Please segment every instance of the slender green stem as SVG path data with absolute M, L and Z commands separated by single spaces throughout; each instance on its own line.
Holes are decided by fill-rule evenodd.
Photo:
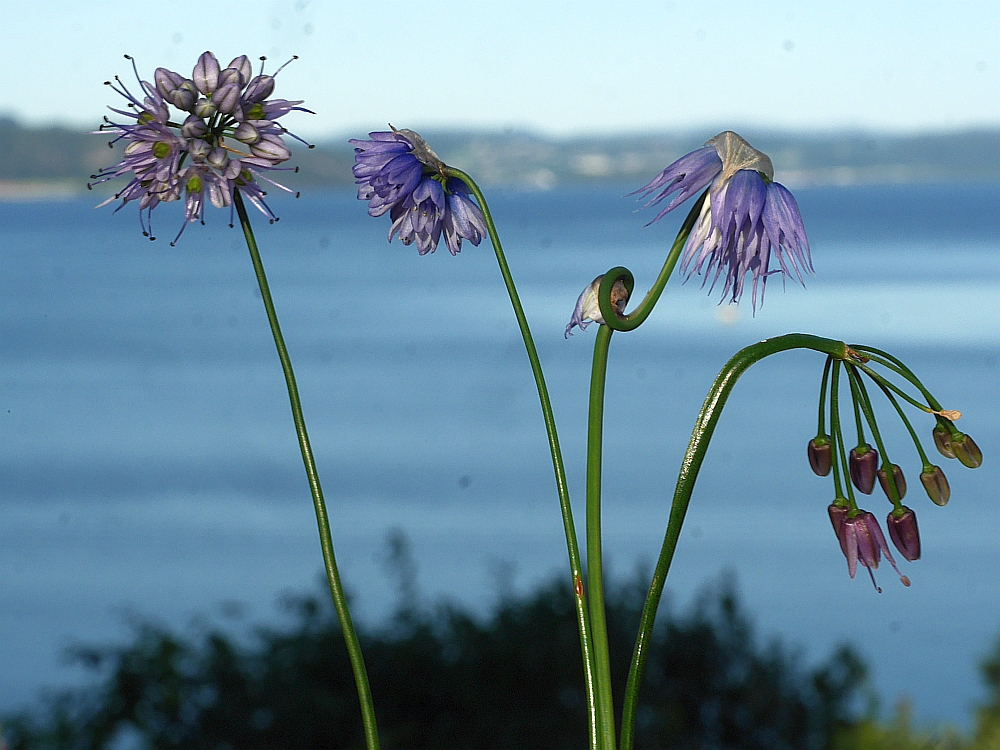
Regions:
M 881 383 L 874 381 L 883 392 L 888 401 L 891 403 L 903 423 L 907 429 L 913 441 L 919 457 L 922 463 L 922 468 L 926 471 L 933 470 L 934 466 L 929 460 L 916 432 L 898 401 L 888 388 Z
M 900 502 L 899 491 L 895 483 L 894 473 L 891 468 L 892 464 L 880 434 L 867 390 L 853 366 L 847 365 L 846 367 L 851 384 L 852 392 L 855 396 L 856 402 L 860 401 L 860 405 L 868 422 L 881 457 L 881 466 L 886 474 L 886 480 L 890 490 L 890 500 L 898 510 Z
M 851 380 L 852 402 L 853 412 L 855 417 L 857 437 L 859 449 L 866 444 L 864 433 L 863 425 L 859 403 L 853 383 L 853 379 Z
M 844 488 L 841 484 L 841 475 L 846 484 L 849 497 L 853 501 L 853 493 L 851 489 L 850 480 L 843 446 L 844 442 L 839 415 L 839 372 L 841 364 L 840 360 L 833 360 L 832 370 L 830 400 L 830 416 L 831 430 L 834 442 L 832 454 L 833 462 L 835 494 L 836 498 L 844 497 Z
M 610 307 L 610 302 L 606 294 L 599 295 L 599 301 L 605 322 L 611 328 L 621 331 L 630 331 L 635 329 L 647 319 L 661 295 L 674 269 L 686 242 L 701 211 L 702 206 L 708 195 L 707 189 L 695 202 L 684 221 L 674 241 L 658 276 L 640 304 L 628 315 L 619 315 L 617 311 Z M 605 274 L 605 279 L 609 281 L 608 290 L 615 279 L 615 272 L 621 272 L 622 277 L 627 276 L 631 285 L 631 275 L 625 268 L 617 268 Z
M 485 197 L 473 179 L 463 171 L 446 166 L 447 176 L 460 179 L 466 183 L 476 198 L 485 220 L 487 228 L 525 346 L 536 384 L 552 460 L 575 593 L 575 606 L 581 641 L 585 684 L 587 694 L 590 747 L 594 750 L 598 749 L 597 720 L 594 675 L 594 660 L 585 592 L 583 586 L 583 571 L 564 466 L 553 413 L 541 365 L 534 342 Z
M 849 506 L 849 510 L 852 515 L 858 513 L 858 508 L 851 479 L 849 475 L 849 464 L 839 416 L 839 375 L 841 362 L 834 362 L 831 390 L 832 397 L 831 404 L 831 422 L 834 427 L 835 448 L 840 458 L 840 463 Z M 841 497 L 841 490 L 836 474 L 835 476 L 835 489 L 837 497 Z
M 882 384 L 896 393 L 912 405 L 924 412 L 933 414 L 935 410 L 912 397 L 890 381 L 887 380 L 878 373 L 865 365 L 861 364 L 856 364 L 856 366 L 868 375 L 871 379 L 877 383 Z
M 642 614 L 627 684 L 622 722 L 621 750 L 631 750 L 633 745 L 639 688 L 643 675 L 656 615 L 665 582 L 697 477 L 722 410 L 738 378 L 753 364 L 772 354 L 793 349 L 806 348 L 826 354 L 841 360 L 848 356 L 846 345 L 842 342 L 805 334 L 788 334 L 756 343 L 743 349 L 730 359 L 714 382 L 698 415 L 688 447 L 682 462 L 675 490 L 665 537 Z
M 828 382 L 831 368 L 833 361 L 832 357 L 828 357 L 824 366 L 821 382 L 821 386 L 818 413 L 818 427 L 817 436 L 826 436 L 825 427 L 825 407 Z
M 915 386 L 925 397 L 929 406 L 934 410 L 939 411 L 943 408 L 942 406 L 909 368 L 900 360 L 887 352 L 868 346 L 852 345 L 852 348 L 869 356 L 871 360 L 892 370 L 905 378 Z
M 594 653 L 599 742 L 602 750 L 614 750 L 616 734 L 603 585 L 601 517 L 601 484 L 604 400 L 609 344 L 614 331 L 605 325 L 600 325 L 595 340 L 589 404 L 587 458 L 586 504 L 587 562 L 590 618 Z
M 328 516 L 318 474 L 308 436 L 292 365 L 283 338 L 262 262 L 241 194 L 237 189 L 234 193 L 234 203 L 241 222 L 277 351 L 285 378 L 294 424 L 315 510 L 325 568 L 330 590 L 349 656 L 357 689 L 368 750 L 378 750 L 379 744 L 375 714 L 361 647 L 350 616 L 347 599 L 340 578 L 335 558 Z

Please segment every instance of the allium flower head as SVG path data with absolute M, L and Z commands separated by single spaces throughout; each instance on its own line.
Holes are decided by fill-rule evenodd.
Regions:
M 369 140 L 350 139 L 350 143 L 355 146 L 356 162 L 352 170 L 359 188 L 357 198 L 369 202 L 368 213 L 374 217 L 389 213 L 392 223 L 388 234 L 389 242 L 398 234 L 404 245 L 416 244 L 420 255 L 435 251 L 442 235 L 451 254 L 458 254 L 463 238 L 478 246 L 487 231 L 482 213 L 471 197 L 471 191 L 464 181 L 446 174 L 446 166 L 421 136 L 413 131 L 393 128 L 390 132 L 371 132 Z
M 106 83 L 127 100 L 124 109 L 109 108 L 124 120 L 119 122 L 106 118 L 98 133 L 116 135 L 111 143 L 126 142 L 122 162 L 100 170 L 88 187 L 122 176 L 132 176 L 128 184 L 100 206 L 119 199 L 123 202 L 116 211 L 131 201 L 138 200 L 143 233 L 152 239 L 151 212 L 159 203 L 184 200 L 185 220 L 175 242 L 189 222 L 203 220 L 206 202 L 220 208 L 230 206 L 232 223 L 233 192 L 237 189 L 273 222 L 278 219 L 264 201 L 266 193 L 257 180 L 262 180 L 288 192 L 294 192 L 265 176 L 264 172 L 291 170 L 276 166 L 292 156 L 283 139 L 284 134 L 300 140 L 276 121 L 290 111 L 310 112 L 297 101 L 266 98 L 273 92 L 275 75 L 253 74 L 248 57 L 236 57 L 224 70 L 212 52 L 201 54 L 189 78 L 164 68 L 156 68 L 153 84 L 140 78 L 134 61 L 129 55 L 141 92 L 135 96 L 118 77 Z M 180 112 L 173 117 L 171 106 Z
M 808 242 L 796 200 L 785 187 L 773 181 L 774 171 L 770 159 L 732 131 L 726 131 L 709 140 L 704 147 L 682 157 L 666 168 L 652 181 L 631 195 L 653 196 L 645 207 L 659 204 L 672 195 L 676 194 L 650 223 L 656 221 L 708 186 L 708 195 L 683 250 L 680 260 L 681 271 L 689 277 L 693 274 L 703 275 L 703 285 L 711 279 L 710 290 L 724 277 L 723 298 L 737 303 L 742 296 L 747 273 L 752 275 L 752 304 L 755 310 L 770 275 L 780 273 L 784 277 L 792 275 L 803 284 L 802 272 L 813 272 Z M 777 266 L 772 268 L 772 257 Z

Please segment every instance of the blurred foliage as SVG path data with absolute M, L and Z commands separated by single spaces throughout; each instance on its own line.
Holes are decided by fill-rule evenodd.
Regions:
M 8 717 L 5 726 L 10 749 L 122 747 L 124 737 L 137 746 L 160 748 L 363 748 L 363 737 L 349 661 L 326 593 L 289 598 L 284 604 L 294 624 L 286 629 L 258 628 L 249 644 L 206 624 L 186 636 L 149 623 L 137 624 L 132 642 L 122 646 L 75 649 L 74 659 L 97 675 L 94 687 L 58 693 L 37 713 Z M 429 610 L 419 607 L 412 563 L 404 535 L 390 538 L 390 556 L 401 601 L 388 624 L 362 635 L 384 748 L 583 748 L 587 743 L 580 647 L 575 624 L 572 589 L 560 578 L 522 596 L 503 591 L 493 611 L 482 620 L 449 603 Z M 824 663 L 809 670 L 798 655 L 776 641 L 760 646 L 729 578 L 705 587 L 687 612 L 677 613 L 665 604 L 652 646 L 639 714 L 637 747 L 721 748 L 833 748 L 832 740 L 856 728 L 866 682 L 864 665 L 849 647 L 841 647 Z M 645 577 L 637 573 L 632 580 L 610 587 L 608 613 L 615 688 L 620 700 L 645 590 Z

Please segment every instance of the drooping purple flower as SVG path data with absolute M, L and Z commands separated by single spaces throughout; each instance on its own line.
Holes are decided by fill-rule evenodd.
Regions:
M 883 554 L 899 576 L 904 586 L 910 586 L 909 578 L 900 572 L 893 558 L 881 529 L 874 515 L 867 511 L 861 511 L 852 517 L 845 518 L 840 534 L 843 538 L 841 546 L 847 560 L 849 576 L 854 579 L 859 561 L 868 571 L 874 586 L 880 593 L 881 589 L 876 584 L 873 571 L 877 569 Z
M 292 170 L 276 166 L 292 156 L 282 138 L 290 134 L 276 120 L 291 111 L 309 112 L 300 101 L 266 100 L 274 88 L 274 76 L 261 74 L 251 80 L 252 68 L 246 55 L 235 58 L 224 70 L 215 55 L 207 51 L 199 57 L 190 79 L 164 68 L 156 68 L 153 83 L 142 80 L 130 56 L 143 98 L 132 94 L 119 78 L 107 84 L 127 100 L 126 109 L 110 109 L 128 121 L 116 122 L 107 118 L 98 133 L 116 135 L 110 143 L 126 142 L 122 160 L 114 166 L 99 170 L 88 187 L 122 176 L 132 176 L 128 184 L 100 206 L 116 200 L 123 201 L 116 211 L 131 201 L 138 200 L 143 234 L 152 238 L 151 211 L 161 202 L 184 201 L 184 221 L 174 243 L 190 222 L 203 221 L 206 201 L 216 207 L 230 207 L 232 224 L 233 192 L 238 190 L 273 222 L 278 219 L 264 201 L 265 192 L 258 179 L 289 192 L 295 192 L 267 177 L 265 172 Z M 180 117 L 171 118 L 170 105 L 183 112 Z
M 720 279 L 724 280 L 723 300 L 738 302 L 743 293 L 747 274 L 752 276 L 751 298 L 754 309 L 763 296 L 768 277 L 775 273 L 794 277 L 803 284 L 803 273 L 813 273 L 808 242 L 797 203 L 785 187 L 773 181 L 773 167 L 769 158 L 752 147 L 735 132 L 726 131 L 709 140 L 704 147 L 682 157 L 666 168 L 652 181 L 632 194 L 650 198 L 645 207 L 657 205 L 677 193 L 650 223 L 654 223 L 695 194 L 708 186 L 708 195 L 682 251 L 679 268 L 689 279 L 694 273 L 703 276 L 703 285 L 711 280 L 710 291 Z
M 478 246 L 487 231 L 482 211 L 471 198 L 471 190 L 463 180 L 447 175 L 445 165 L 419 134 L 407 129 L 394 129 L 390 132 L 371 132 L 369 140 L 350 139 L 350 143 L 355 146 L 355 163 L 353 173 L 359 186 L 358 199 L 368 202 L 368 213 L 375 218 L 389 212 L 392 223 L 388 235 L 390 243 L 395 235 L 406 245 L 416 243 L 420 255 L 435 251 L 442 235 L 452 256 L 460 252 L 463 238 Z

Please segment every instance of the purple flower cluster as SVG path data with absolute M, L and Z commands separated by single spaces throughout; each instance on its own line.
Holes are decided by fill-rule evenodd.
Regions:
M 416 244 L 420 255 L 435 251 L 442 234 L 451 255 L 458 254 L 463 238 L 478 246 L 487 231 L 481 210 L 471 198 L 469 187 L 462 179 L 447 176 L 446 166 L 422 138 L 412 130 L 394 129 L 390 132 L 371 132 L 369 140 L 350 139 L 350 143 L 355 146 L 356 162 L 352 170 L 359 188 L 357 198 L 369 202 L 368 212 L 373 218 L 388 213 L 392 222 L 388 235 L 389 242 L 398 234 L 404 245 Z
M 645 206 L 657 205 L 673 194 L 677 193 L 650 223 L 655 222 L 707 186 L 710 190 L 683 250 L 680 267 L 689 277 L 693 274 L 704 275 L 704 284 L 711 277 L 711 289 L 724 276 L 723 298 L 737 303 L 742 296 L 746 274 L 752 274 L 752 305 L 756 309 L 758 297 L 762 300 L 767 278 L 772 274 L 793 275 L 802 283 L 802 271 L 812 272 L 809 246 L 796 200 L 785 187 L 773 181 L 773 167 L 769 158 L 749 145 L 743 138 L 731 131 L 726 131 L 709 140 L 704 147 L 682 157 L 666 168 L 651 182 L 631 195 L 647 197 L 657 193 Z M 778 266 L 771 269 L 772 255 Z
M 292 156 L 282 137 L 289 132 L 276 121 L 290 111 L 310 112 L 297 101 L 270 99 L 277 75 L 254 74 L 247 56 L 236 57 L 224 70 L 215 55 L 207 51 L 200 56 L 190 78 L 164 68 L 156 68 L 153 84 L 140 78 L 133 59 L 132 64 L 142 93 L 134 96 L 117 77 L 107 84 L 127 100 L 126 109 L 109 108 L 129 121 L 117 123 L 108 119 L 98 132 L 117 135 L 111 142 L 125 141 L 123 160 L 114 166 L 101 169 L 89 186 L 131 174 L 129 183 L 100 206 L 119 199 L 123 202 L 116 211 L 132 200 L 138 200 L 143 233 L 152 239 L 151 210 L 161 203 L 184 200 L 185 220 L 175 242 L 189 222 L 203 220 L 206 201 L 219 208 L 233 205 L 233 193 L 237 189 L 272 221 L 277 218 L 262 198 L 267 194 L 256 180 L 263 180 L 289 192 L 294 192 L 263 175 L 265 171 L 288 169 L 276 167 Z M 182 114 L 173 120 L 170 106 Z

